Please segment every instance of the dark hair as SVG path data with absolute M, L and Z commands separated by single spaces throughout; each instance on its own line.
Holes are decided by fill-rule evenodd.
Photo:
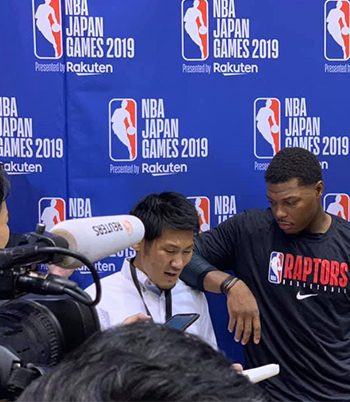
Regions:
M 231 367 L 231 362 L 221 353 L 215 350 L 196 336 L 178 331 L 163 325 L 144 322 L 124 326 L 114 327 L 104 332 L 95 334 L 69 356 L 57 367 L 28 386 L 17 402 L 38 401 L 195 401 L 265 401 L 262 391 Z
M 139 218 L 143 223 L 145 227 L 145 240 L 151 241 L 161 236 L 163 228 L 166 228 L 175 230 L 192 231 L 196 233 L 199 231 L 199 218 L 195 207 L 184 195 L 174 192 L 163 192 L 158 194 L 154 193 L 148 195 L 143 198 L 134 206 L 130 212 L 130 214 Z
M 305 149 L 296 147 L 292 147 L 283 149 L 275 155 L 267 169 L 265 175 L 265 182 L 273 184 L 283 183 L 295 178 L 299 179 L 299 185 L 304 186 L 315 184 L 322 179 L 322 172 L 320 164 L 318 160 L 314 154 Z
M 0 203 L 4 201 L 8 196 L 10 192 L 11 186 L 4 168 L 4 164 L 0 162 Z

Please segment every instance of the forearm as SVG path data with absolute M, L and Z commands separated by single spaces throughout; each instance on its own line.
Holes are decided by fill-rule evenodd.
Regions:
M 235 238 L 235 234 L 232 223 L 234 218 L 230 218 L 217 227 L 196 237 L 195 242 L 195 251 L 191 260 L 182 273 L 181 278 L 189 285 L 203 291 L 204 290 L 217 293 L 220 293 L 220 286 L 223 280 L 229 276 L 224 271 L 232 270 L 235 266 L 234 249 L 235 249 L 233 239 Z M 212 271 L 214 273 L 209 275 Z
M 225 279 L 230 276 L 229 274 L 221 271 L 215 270 L 217 271 L 211 271 L 207 273 L 204 279 L 203 284 L 204 290 L 210 292 L 217 293 L 221 293 L 221 291 L 220 286 Z
M 190 263 L 186 266 L 181 275 L 180 278 L 184 281 L 189 285 L 202 291 L 204 291 L 204 286 L 203 282 L 208 273 L 213 271 L 217 272 L 217 269 L 196 253 L 194 253 Z

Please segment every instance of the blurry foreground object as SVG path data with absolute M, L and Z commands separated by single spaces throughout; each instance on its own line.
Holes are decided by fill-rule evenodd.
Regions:
M 262 401 L 266 400 L 259 388 L 231 367 L 231 362 L 220 353 L 194 335 L 177 331 L 168 327 L 148 322 L 140 322 L 124 326 L 115 327 L 101 333 L 94 334 L 80 347 L 76 349 L 56 368 L 31 384 L 22 394 L 17 402 L 32 401 L 123 401 L 129 400 L 138 401 L 214 401 Z

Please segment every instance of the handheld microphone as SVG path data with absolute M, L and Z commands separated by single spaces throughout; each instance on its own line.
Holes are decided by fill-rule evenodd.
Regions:
M 131 246 L 141 241 L 144 235 L 144 226 L 140 219 L 131 215 L 121 215 L 117 216 L 112 216 L 96 217 L 68 220 L 60 222 L 51 229 L 50 233 L 65 239 L 68 243 L 68 248 L 73 251 L 77 251 L 87 257 L 90 261 L 94 262 L 107 257 Z M 82 266 L 81 262 L 71 257 L 64 257 L 62 261 L 55 263 L 60 267 L 68 269 L 73 269 Z

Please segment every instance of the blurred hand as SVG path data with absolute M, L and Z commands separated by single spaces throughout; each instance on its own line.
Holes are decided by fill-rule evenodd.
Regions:
M 238 363 L 233 363 L 231 367 L 235 370 L 239 372 L 242 372 L 243 371 L 243 367 L 242 365 Z
M 3 201 L 0 206 L 0 248 L 5 248 L 9 240 L 10 230 L 8 224 L 8 213 L 6 201 Z
M 142 313 L 138 313 L 138 314 L 133 315 L 125 319 L 122 323 L 122 325 L 128 325 L 133 323 L 147 321 L 151 320 L 151 317 Z
M 47 266 L 50 273 L 61 277 L 68 278 L 71 276 L 74 271 L 74 269 L 65 269 L 52 264 Z
M 247 344 L 253 332 L 253 339 L 255 344 L 259 344 L 261 337 L 261 328 L 258 305 L 254 296 L 246 284 L 240 279 L 229 291 L 227 295 L 227 303 L 229 315 L 230 316 L 228 328 L 229 332 L 233 332 L 235 329 L 235 341 L 237 342 L 241 341 L 242 345 Z

